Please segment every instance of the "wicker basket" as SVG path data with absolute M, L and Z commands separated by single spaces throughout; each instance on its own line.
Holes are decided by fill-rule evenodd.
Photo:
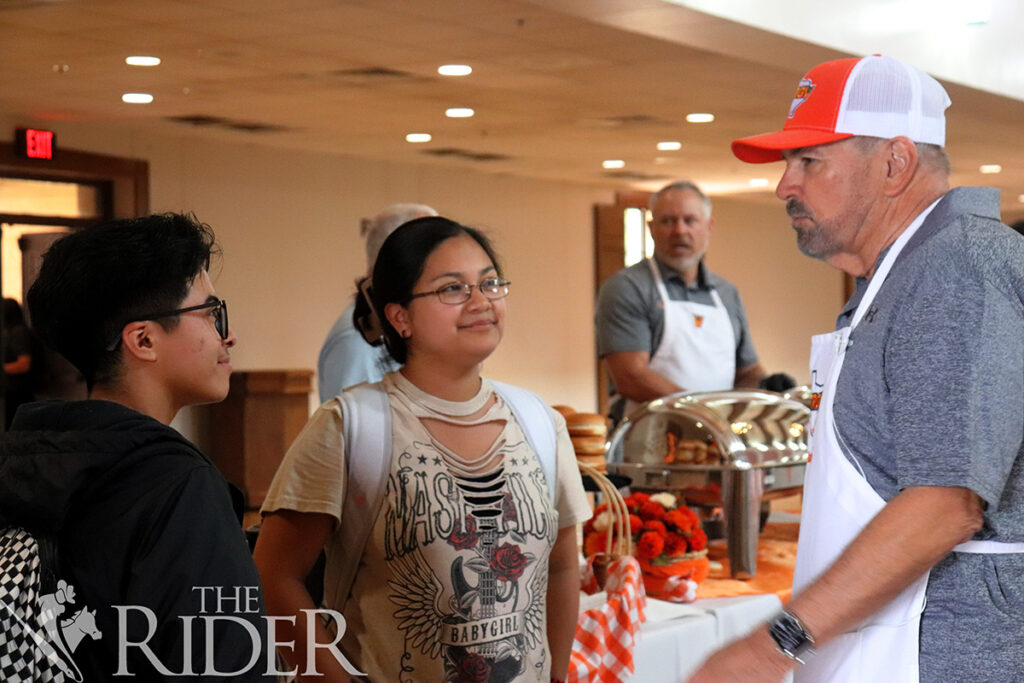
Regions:
M 616 559 L 626 556 L 632 556 L 634 550 L 629 518 L 629 512 L 622 496 L 608 478 L 591 466 L 577 462 L 581 473 L 590 477 L 594 481 L 603 497 L 612 520 L 604 552 L 594 555 L 593 568 L 595 577 L 599 586 L 603 587 L 607 576 L 606 571 L 609 564 Z

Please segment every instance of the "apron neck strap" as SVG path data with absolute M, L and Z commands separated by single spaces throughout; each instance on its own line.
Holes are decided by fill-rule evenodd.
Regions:
M 660 270 L 654 256 L 647 259 L 647 260 L 658 291 L 663 303 L 667 306 L 669 299 L 666 286 L 661 275 Z
M 941 196 L 919 214 L 914 220 L 899 236 L 893 243 L 870 280 L 868 286 L 862 299 L 858 305 L 850 324 L 851 330 L 855 328 L 871 305 L 878 292 L 905 246 L 921 226 L 927 217 L 941 199 Z

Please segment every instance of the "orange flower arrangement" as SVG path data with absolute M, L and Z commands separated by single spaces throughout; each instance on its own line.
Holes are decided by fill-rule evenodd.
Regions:
M 706 557 L 707 538 L 695 513 L 670 493 L 647 494 L 634 493 L 624 499 L 629 512 L 630 531 L 635 547 L 635 553 L 643 570 L 648 594 L 655 595 L 671 592 L 671 587 L 686 578 L 699 583 L 707 577 L 710 566 Z M 603 503 L 595 508 L 593 517 L 584 526 L 584 551 L 588 556 L 602 553 L 607 545 L 608 534 L 614 534 L 611 514 Z

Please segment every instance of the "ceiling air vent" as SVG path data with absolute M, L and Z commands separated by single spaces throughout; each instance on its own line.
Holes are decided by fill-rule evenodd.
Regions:
M 623 128 L 671 125 L 673 123 L 647 114 L 625 114 L 620 115 L 591 119 L 587 120 L 592 124 L 600 127 L 611 128 Z
M 446 147 L 448 148 L 441 148 L 421 150 L 422 153 L 435 156 L 457 158 L 469 161 L 476 162 L 502 161 L 511 159 L 512 157 L 496 153 L 478 152 L 457 148 Z
M 280 132 L 290 130 L 286 127 L 274 124 L 228 119 L 216 116 L 200 115 L 183 115 L 167 117 L 172 122 L 199 127 L 216 127 L 248 133 L 261 133 Z
M 0 0 L 0 11 L 7 10 L 15 10 L 45 7 L 66 2 L 66 0 Z
M 167 117 L 170 121 L 199 127 L 224 125 L 227 121 L 219 117 L 200 115 L 194 115 L 186 116 L 173 116 Z
M 332 81 L 352 85 L 375 85 L 393 83 L 429 80 L 411 73 L 378 66 L 372 67 L 333 70 L 325 73 L 326 77 Z
M 382 67 L 368 67 L 361 68 L 338 70 L 328 72 L 332 75 L 339 76 L 346 76 L 370 78 L 397 78 L 412 77 L 410 73 Z
M 261 133 L 282 132 L 288 130 L 287 127 L 279 125 L 254 122 L 233 121 L 229 121 L 222 124 L 224 127 L 243 132 L 254 133 Z
M 603 174 L 605 177 L 612 178 L 619 180 L 638 181 L 647 181 L 666 180 L 671 176 L 648 174 L 636 171 L 620 170 L 607 172 Z

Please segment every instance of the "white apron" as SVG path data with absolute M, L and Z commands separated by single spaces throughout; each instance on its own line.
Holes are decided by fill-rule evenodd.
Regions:
M 851 333 L 870 306 L 902 249 L 930 211 L 930 206 L 895 242 L 874 275 L 847 328 L 812 337 L 811 361 L 812 391 L 822 391 L 818 410 L 812 413 L 810 448 L 812 458 L 806 469 L 797 559 L 794 578 L 794 594 L 798 593 L 830 566 L 867 524 L 886 504 L 845 456 L 837 439 L 833 411 L 836 388 Z M 927 573 L 914 582 L 888 604 L 852 631 L 843 634 L 823 647 L 795 672 L 794 681 L 821 683 L 864 682 L 906 683 L 919 681 L 919 632 L 928 578 Z M 958 552 L 992 553 L 1024 551 L 1024 544 L 983 541 L 969 541 L 953 548 Z
M 711 289 L 712 305 L 670 299 L 659 270 L 653 257 L 647 261 L 653 275 L 662 304 L 664 316 L 664 329 L 660 344 L 648 364 L 651 369 L 689 392 L 731 389 L 734 385 L 736 368 L 735 364 L 736 344 L 735 333 L 728 312 L 716 291 Z M 625 416 L 642 404 L 627 399 Z

